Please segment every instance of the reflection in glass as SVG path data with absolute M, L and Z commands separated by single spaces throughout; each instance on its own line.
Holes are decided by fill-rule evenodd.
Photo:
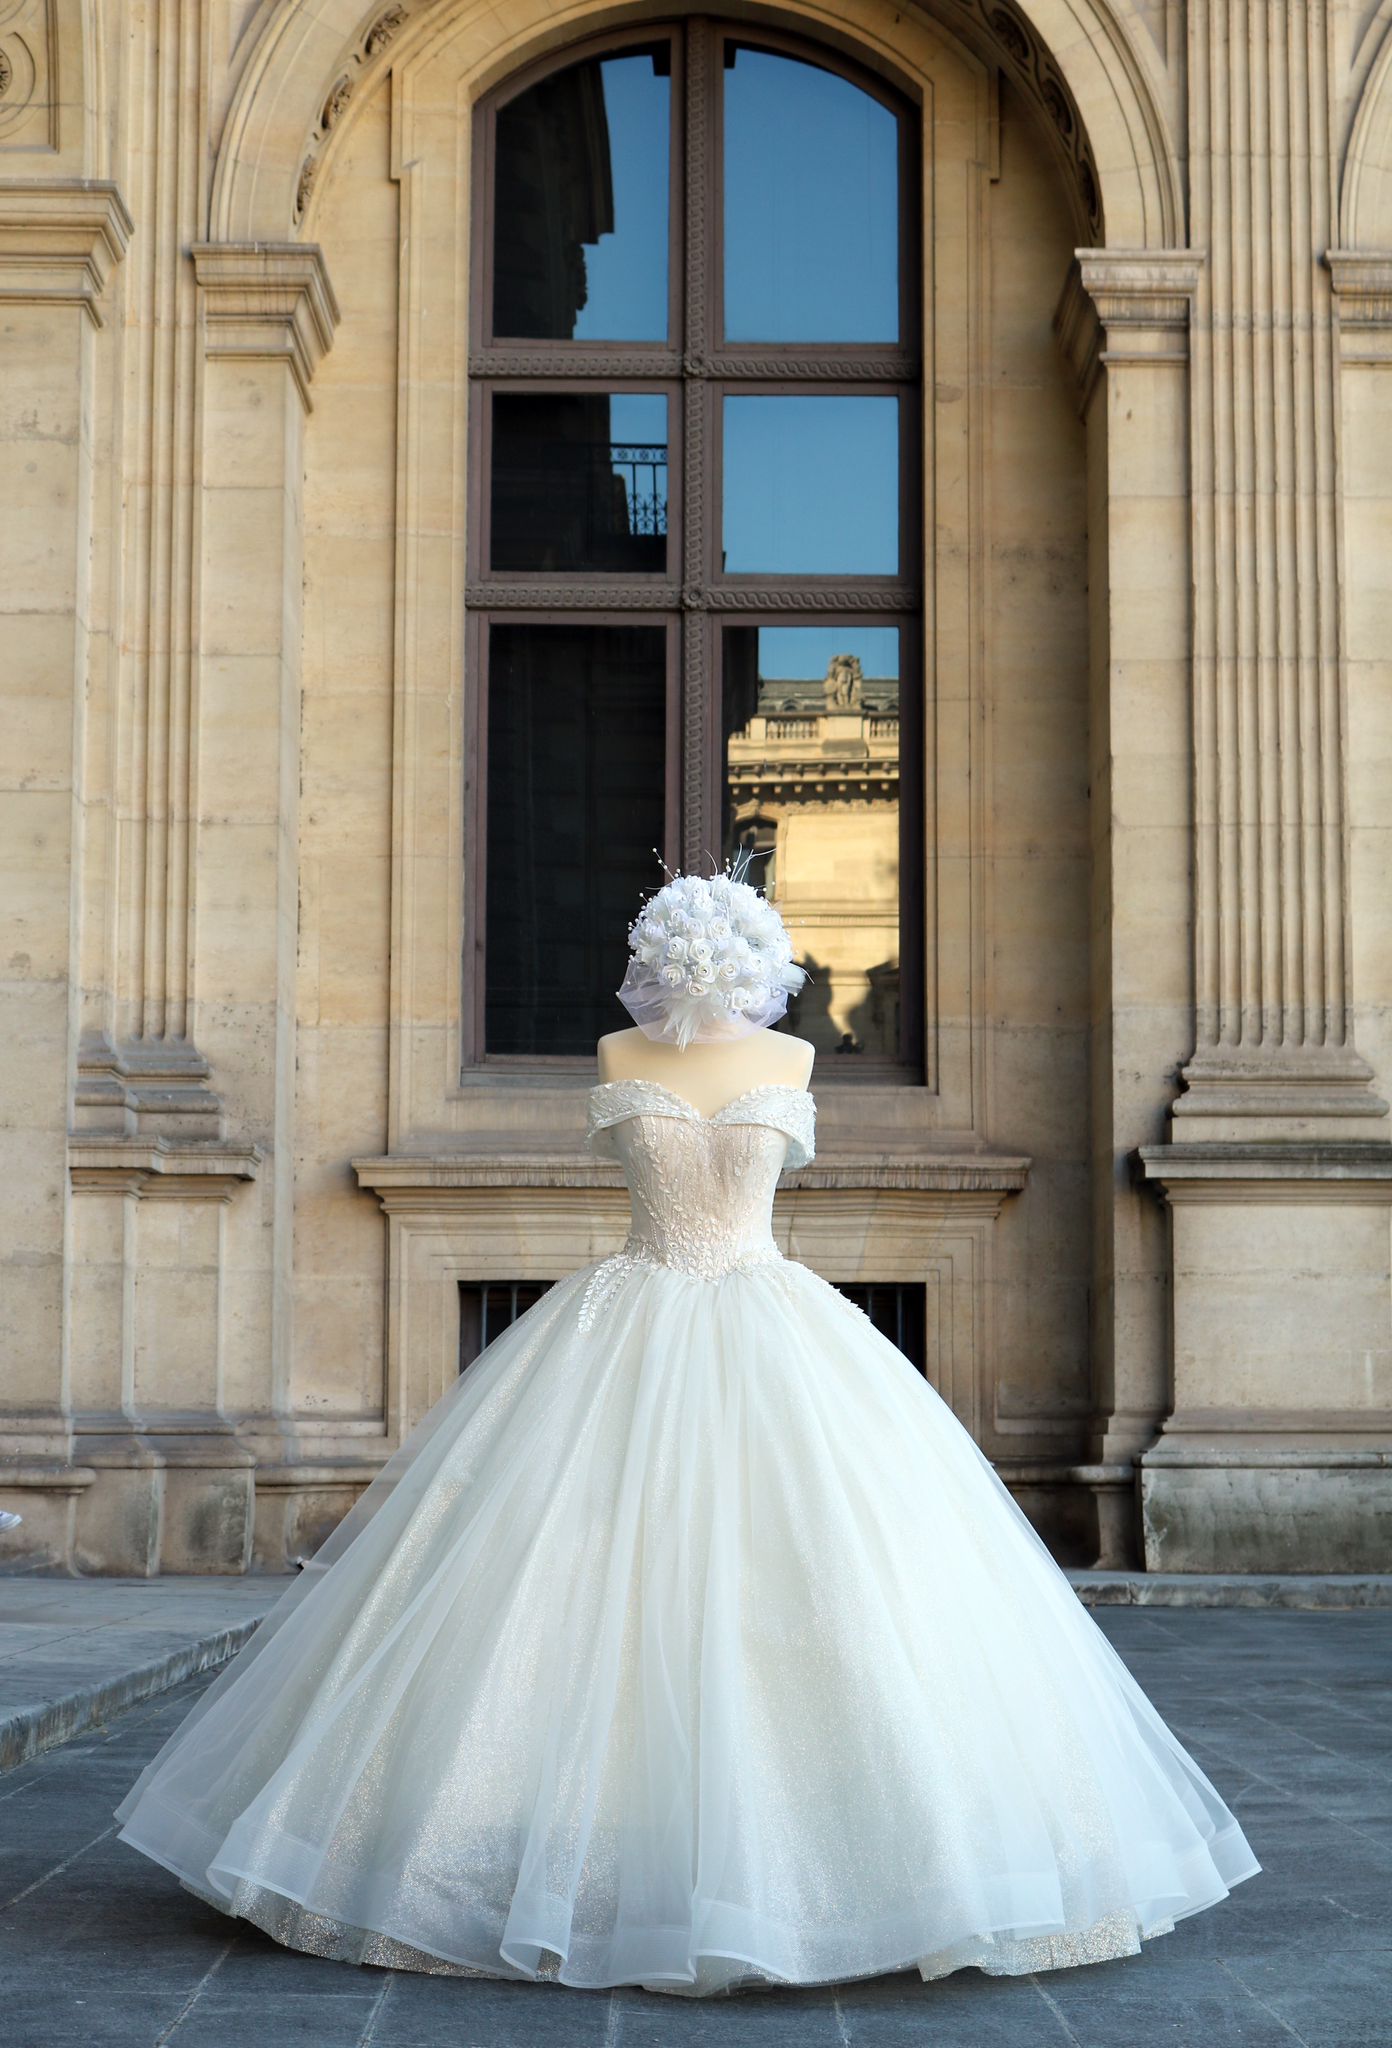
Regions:
M 899 788 L 900 636 L 897 628 L 726 627 L 722 647 L 724 854 L 746 844 L 755 851 L 754 873 L 791 926 L 797 956 L 811 977 L 789 1006 L 785 1028 L 810 1039 L 824 1053 L 897 1059 L 900 1048 L 900 821 Z
M 491 515 L 491 567 L 495 570 L 661 572 L 666 566 L 667 490 L 667 399 L 660 394 L 552 393 L 496 393 L 493 400 Z
M 899 447 L 898 400 L 892 397 L 795 395 L 791 396 L 727 396 L 724 402 L 722 567 L 726 573 L 893 575 L 899 571 Z
M 489 628 L 485 1045 L 492 1054 L 592 1054 L 597 1035 L 625 1021 L 614 997 L 626 967 L 626 931 L 642 892 L 654 883 L 653 847 L 664 843 L 666 636 L 664 629 L 509 623 Z
M 553 72 L 499 109 L 496 121 L 493 334 L 506 338 L 661 341 L 667 339 L 670 142 L 670 45 L 663 43 Z
M 728 47 L 724 92 L 725 335 L 731 340 L 894 344 L 899 338 L 898 122 L 888 108 L 850 81 L 804 61 L 742 47 Z

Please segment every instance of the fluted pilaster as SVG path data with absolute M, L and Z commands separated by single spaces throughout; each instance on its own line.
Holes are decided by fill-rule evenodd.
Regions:
M 1373 1133 L 1387 1109 L 1370 1091 L 1371 1070 L 1352 1045 L 1349 990 L 1332 289 L 1322 258 L 1331 238 L 1335 202 L 1330 137 L 1330 27 L 1326 0 L 1192 0 L 1189 19 L 1191 241 L 1208 255 L 1198 286 L 1191 372 L 1194 517 L 1195 1047 L 1175 1116 L 1208 1120 L 1212 1136 L 1260 1135 L 1356 1117 Z

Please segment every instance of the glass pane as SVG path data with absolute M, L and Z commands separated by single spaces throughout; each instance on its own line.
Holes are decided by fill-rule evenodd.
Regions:
M 659 394 L 586 394 L 497 393 L 493 401 L 491 566 L 495 570 L 661 572 L 666 566 L 667 482 L 667 398 Z
M 893 575 L 899 571 L 899 445 L 898 400 L 892 397 L 796 396 L 727 397 L 724 402 L 722 565 L 726 573 Z
M 728 627 L 723 634 L 722 667 L 725 855 L 746 843 L 756 851 L 754 872 L 791 926 L 798 959 L 808 968 L 809 980 L 789 1004 L 786 1027 L 831 1055 L 898 1057 L 900 1046 L 899 752 L 900 634 L 895 627 Z
M 670 45 L 665 44 L 574 65 L 550 75 L 500 109 L 496 121 L 493 334 L 509 338 L 663 341 L 668 335 L 668 260 L 670 152 Z
M 624 976 L 627 928 L 657 869 L 651 849 L 664 843 L 666 636 L 664 629 L 509 623 L 491 625 L 488 689 L 488 750 L 485 1043 L 491 1054 L 591 1054 L 597 1035 L 626 1021 L 614 994 Z
M 805 62 L 755 49 L 727 47 L 724 108 L 725 334 L 731 341 L 896 342 L 899 337 L 899 223 L 898 120 L 883 104 L 844 78 Z

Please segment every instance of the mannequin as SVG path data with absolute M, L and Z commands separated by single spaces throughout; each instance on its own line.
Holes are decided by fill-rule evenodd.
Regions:
M 649 1038 L 637 1025 L 602 1036 L 596 1049 L 600 1082 L 640 1079 L 656 1082 L 687 1100 L 702 1116 L 709 1116 L 754 1088 L 769 1085 L 807 1088 L 816 1052 L 812 1042 L 766 1026 L 737 1038 L 692 1043 L 685 1047 Z

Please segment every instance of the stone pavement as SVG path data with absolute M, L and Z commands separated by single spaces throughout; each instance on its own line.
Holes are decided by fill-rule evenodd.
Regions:
M 226 1661 L 242 1644 L 289 1577 L 170 1577 L 159 1579 L 87 1579 L 29 1574 L 0 1578 L 0 1771 L 192 1676 Z
M 0 1572 L 0 1771 L 200 1672 L 213 1668 L 235 1653 L 290 1577 L 180 1577 L 111 1579 Z M 1189 1575 L 1072 1571 L 1068 1575 L 1089 1606 L 1341 1608 L 1392 1607 L 1392 1575 L 1340 1576 Z
M 206 1682 L 199 1678 L 0 1777 L 0 2038 L 8 2048 L 476 2048 L 921 2048 L 1352 2048 L 1392 2047 L 1392 1613 L 1118 1608 L 1100 1610 L 1101 1626 L 1242 1818 L 1265 1870 L 1227 1900 L 1125 1962 L 1019 1980 L 989 1980 L 972 1971 L 926 1986 L 912 1972 L 817 1992 L 764 1992 L 689 2004 L 635 1990 L 584 1994 L 553 1985 L 490 1984 L 361 1970 L 294 1954 L 198 1903 L 167 1874 L 115 1840 L 112 1807 Z

